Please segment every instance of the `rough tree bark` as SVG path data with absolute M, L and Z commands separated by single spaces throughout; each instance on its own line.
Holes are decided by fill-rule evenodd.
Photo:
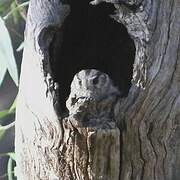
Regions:
M 119 0 L 119 2 L 113 0 L 107 1 L 114 4 L 117 10 L 113 18 L 117 21 L 124 24 L 135 43 L 136 49 L 136 55 L 134 64 L 133 81 L 128 97 L 117 99 L 115 95 L 110 93 L 102 103 L 100 96 L 103 94 L 94 97 L 94 91 L 90 89 L 90 94 L 84 96 L 88 99 L 78 98 L 73 103 L 73 93 L 77 95 L 72 88 L 71 94 L 69 98 L 72 102 L 66 103 L 72 113 L 69 116 L 64 118 L 58 110 L 58 92 L 61 92 L 60 88 L 53 78 L 53 73 L 51 69 L 51 58 L 49 52 L 49 46 L 53 41 L 53 37 L 56 31 L 61 31 L 63 23 L 65 19 L 70 11 L 70 7 L 66 4 L 58 0 L 30 0 L 25 37 L 25 45 L 22 65 L 16 117 L 16 139 L 15 144 L 17 160 L 17 176 L 19 180 L 38 179 L 77 179 L 138 180 L 178 180 L 180 176 L 180 67 L 179 47 L 180 37 L 180 5 L 179 0 Z

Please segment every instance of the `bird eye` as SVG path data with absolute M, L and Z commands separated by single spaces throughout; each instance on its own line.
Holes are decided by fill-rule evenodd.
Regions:
M 94 85 L 98 84 L 99 80 L 99 78 L 97 77 L 93 79 L 93 83 Z
M 82 82 L 83 81 L 79 80 L 79 85 L 82 86 Z

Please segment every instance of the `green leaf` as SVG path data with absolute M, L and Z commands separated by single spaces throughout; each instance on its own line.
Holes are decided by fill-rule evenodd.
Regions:
M 17 52 L 21 52 L 19 51 L 23 50 L 24 46 L 24 41 L 23 41 L 16 50 Z
M 4 79 L 7 69 L 6 63 L 3 63 L 5 62 L 0 60 L 0 87 Z
M 2 110 L 4 111 L 0 111 L 0 119 L 1 119 L 9 115 L 9 110 Z
M 2 119 L 11 114 L 15 113 L 16 106 L 16 102 L 17 96 L 14 101 L 9 109 L 10 110 L 6 110 L 0 111 L 0 121 L 1 123 Z M 0 127 L 0 129 L 1 129 L 1 128 Z
M 0 126 L 0 131 L 4 131 L 8 130 L 13 127 L 15 126 L 15 121 L 13 121 L 13 122 L 9 124 L 4 126 Z
M 10 157 L 8 161 L 7 171 L 8 175 L 8 180 L 13 180 L 13 159 Z
M 0 142 L 2 140 L 4 136 L 6 131 L 4 130 L 0 130 Z M 1 124 L 0 126 L 1 128 Z
M 19 5 L 15 7 L 17 8 L 13 8 L 7 15 L 3 17 L 4 20 L 8 19 L 13 13 L 14 11 L 19 10 L 23 7 L 25 7 L 29 5 L 29 1 L 22 3 Z
M 5 64 L 6 64 L 8 71 L 16 85 L 18 86 L 18 74 L 17 67 L 13 51 L 13 49 L 9 33 L 6 27 L 2 18 L 0 16 L 0 64 L 4 63 Z
M 8 152 L 10 153 L 5 153 L 10 157 L 15 161 L 16 161 L 15 153 L 13 152 Z
M 15 152 L 10 152 L 6 153 L 0 153 L 0 157 L 8 156 L 14 160 L 15 161 L 16 161 Z
M 13 1 L 10 6 L 11 8 L 12 13 L 14 22 L 16 25 L 18 23 L 19 13 L 19 12 L 17 8 L 16 2 L 14 1 Z
M 8 113 L 11 114 L 15 112 L 16 106 L 16 101 L 17 97 L 16 97 L 10 108 Z

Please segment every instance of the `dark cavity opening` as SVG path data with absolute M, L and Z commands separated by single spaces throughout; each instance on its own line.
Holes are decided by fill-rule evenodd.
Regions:
M 83 69 L 97 69 L 108 74 L 122 93 L 123 96 L 127 96 L 128 92 L 130 88 L 133 70 L 133 66 L 135 55 L 135 48 L 133 40 L 130 37 L 125 27 L 111 18 L 110 15 L 114 14 L 115 9 L 113 4 L 108 3 L 104 3 L 94 6 L 89 4 L 90 1 L 84 0 L 70 0 L 65 2 L 71 5 L 71 13 L 66 19 L 62 28 L 56 33 L 50 49 L 51 64 L 55 82 L 58 82 L 60 87 L 59 98 L 60 105 L 62 110 L 65 111 L 65 104 L 70 92 L 70 85 L 76 73 Z

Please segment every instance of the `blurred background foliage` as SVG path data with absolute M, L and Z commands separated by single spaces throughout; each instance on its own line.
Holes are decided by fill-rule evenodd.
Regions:
M 16 104 L 16 99 L 18 90 L 18 86 L 20 67 L 22 57 L 23 43 L 26 14 L 29 2 L 26 0 L 0 0 L 0 180 L 7 180 L 5 179 L 11 180 L 16 179 L 14 170 L 15 164 L 14 141 L 14 125 L 15 125 L 14 121 Z

